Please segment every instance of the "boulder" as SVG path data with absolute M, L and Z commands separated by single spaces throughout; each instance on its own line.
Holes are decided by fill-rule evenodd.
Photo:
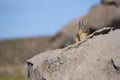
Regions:
M 112 30 L 114 29 L 108 28 L 104 28 L 106 29 L 99 30 L 90 35 L 84 40 L 75 44 L 69 46 L 62 49 L 58 49 L 41 53 L 37 55 L 36 55 L 30 59 L 27 60 L 28 74 L 28 80 L 119 80 L 120 78 L 120 34 L 120 29 Z

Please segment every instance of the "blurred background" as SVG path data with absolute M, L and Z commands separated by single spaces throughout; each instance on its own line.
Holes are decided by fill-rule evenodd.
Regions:
M 28 59 L 32 57 L 32 56 L 41 52 L 50 44 L 49 42 L 50 40 L 62 27 L 75 18 L 85 15 L 93 5 L 101 1 L 99 0 L 58 0 L 60 1 L 54 0 L 8 0 L 0 0 L 0 80 L 25 80 L 25 75 L 26 73 L 24 69 L 26 59 Z

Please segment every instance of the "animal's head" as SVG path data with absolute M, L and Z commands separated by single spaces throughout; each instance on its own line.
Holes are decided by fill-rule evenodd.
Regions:
M 79 23 L 78 27 L 79 25 L 79 29 L 78 34 L 83 34 L 84 33 L 89 34 L 89 30 L 88 27 L 83 24 L 83 21 L 79 22 Z

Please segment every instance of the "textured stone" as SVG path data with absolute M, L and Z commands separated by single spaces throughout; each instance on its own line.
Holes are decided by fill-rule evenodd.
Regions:
M 80 42 L 69 46 L 63 49 L 58 49 L 41 53 L 35 56 L 28 60 L 27 59 L 28 67 L 28 80 L 119 80 L 120 78 L 120 34 L 120 29 L 116 29 L 118 30 L 112 30 L 106 34 L 92 35 L 90 36 L 86 39 Z

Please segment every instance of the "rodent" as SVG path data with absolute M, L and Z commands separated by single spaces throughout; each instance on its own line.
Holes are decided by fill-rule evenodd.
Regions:
M 83 24 L 83 19 L 81 23 L 79 20 L 78 25 L 79 29 L 75 38 L 75 41 L 76 43 L 83 40 L 87 37 L 88 34 L 89 36 L 90 30 L 89 32 L 89 27 L 88 27 Z

